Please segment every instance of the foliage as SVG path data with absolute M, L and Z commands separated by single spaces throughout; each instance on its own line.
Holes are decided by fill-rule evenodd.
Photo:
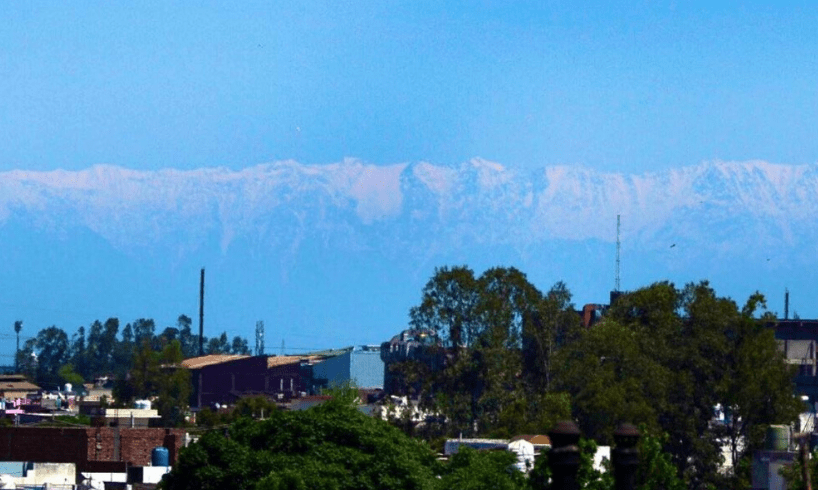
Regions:
M 198 426 L 211 428 L 216 426 L 229 424 L 242 417 L 256 419 L 269 418 L 273 412 L 278 409 L 276 404 L 264 396 L 254 396 L 252 397 L 243 397 L 239 399 L 231 410 L 219 411 L 214 412 L 209 408 L 205 407 L 198 412 L 196 421 Z
M 172 472 L 162 485 L 167 489 L 285 489 L 295 488 L 358 489 L 363 488 L 436 489 L 436 477 L 439 467 L 431 450 L 423 443 L 408 437 L 386 423 L 362 414 L 354 407 L 340 403 L 329 403 L 304 411 L 274 411 L 268 420 L 256 421 L 240 417 L 227 432 L 209 431 L 195 444 L 182 450 Z
M 646 432 L 643 425 L 639 430 L 643 434 L 638 443 L 639 457 L 639 463 L 635 480 L 636 490 L 685 490 L 685 485 L 682 479 L 678 476 L 676 467 L 671 463 L 670 455 L 662 451 L 662 444 L 666 441 L 667 436 L 658 437 Z M 593 466 L 594 456 L 598 447 L 595 441 L 589 439 L 581 438 L 578 445 L 580 452 L 580 464 L 577 477 L 579 488 L 591 490 L 614 490 L 615 486 L 612 466 L 610 460 L 603 460 L 604 471 L 596 470 Z M 550 483 L 551 473 L 548 467 L 548 454 L 547 450 L 535 461 L 535 465 L 529 476 L 529 485 L 531 489 L 551 489 Z
M 719 474 L 722 443 L 732 445 L 736 469 L 760 443 L 764 428 L 771 423 L 788 423 L 798 415 L 798 403 L 793 394 L 792 374 L 776 347 L 772 333 L 753 315 L 764 299 L 755 294 L 741 310 L 731 299 L 718 297 L 706 281 L 678 290 L 670 283 L 658 283 L 622 296 L 612 307 L 607 320 L 580 335 L 577 341 L 566 345 L 559 355 L 565 367 L 559 374 L 559 386 L 573 395 L 574 414 L 585 435 L 609 444 L 613 429 L 621 422 L 644 423 L 649 431 L 669 434 L 663 445 L 690 488 L 731 487 L 738 485 L 740 474 Z M 731 423 L 721 426 L 711 424 L 716 405 L 727 407 L 733 415 Z M 747 442 L 743 449 L 738 443 L 741 439 Z
M 132 368 L 127 379 L 119 379 L 114 389 L 114 396 L 119 403 L 126 403 L 138 398 L 155 398 L 155 404 L 164 424 L 168 426 L 177 426 L 183 423 L 184 417 L 191 391 L 190 374 L 188 370 L 179 368 L 178 364 L 183 360 L 180 341 L 176 340 L 172 341 L 165 346 L 161 352 L 155 352 L 149 342 L 145 338 L 140 348 L 135 351 L 132 362 Z
M 803 461 L 801 455 L 804 454 L 799 452 L 799 457 L 796 457 L 792 464 L 784 466 L 779 471 L 780 475 L 785 479 L 787 490 L 804 490 L 807 488 L 804 482 L 803 471 Z M 810 488 L 818 488 L 818 449 L 809 456 L 808 464 L 809 478 L 811 484 Z
M 116 318 L 109 318 L 103 322 L 95 319 L 87 329 L 81 325 L 70 338 L 67 333 L 55 325 L 39 331 L 36 336 L 25 341 L 15 358 L 19 371 L 44 388 L 51 389 L 67 381 L 77 386 L 85 380 L 92 380 L 99 376 L 113 376 L 120 380 L 126 379 L 134 361 L 138 363 L 138 370 L 145 374 L 144 378 L 134 380 L 134 387 L 120 381 L 117 391 L 123 400 L 130 400 L 144 393 L 156 392 L 159 386 L 151 380 L 157 373 L 149 367 L 152 354 L 143 350 L 145 343 L 149 345 L 149 351 L 159 354 L 174 341 L 180 342 L 182 359 L 198 355 L 198 336 L 191 333 L 191 318 L 180 314 L 176 326 L 165 327 L 157 336 L 155 321 L 149 318 L 141 318 L 129 323 L 120 331 L 120 321 Z M 240 354 L 250 354 L 247 340 L 237 336 L 228 345 L 227 336 L 225 332 L 216 339 L 219 351 Z M 17 334 L 22 328 L 22 321 L 18 321 L 13 325 Z
M 79 390 L 84 382 L 82 376 L 74 371 L 74 366 L 71 364 L 66 364 L 59 369 L 58 372 L 59 377 L 62 379 L 63 383 L 70 383 Z
M 526 480 L 522 473 L 513 466 L 516 462 L 516 455 L 508 451 L 478 451 L 465 446 L 460 448 L 457 453 L 452 456 L 450 462 L 445 468 L 438 488 L 445 489 L 480 490 L 520 490 L 526 488 Z
M 445 360 L 442 367 L 409 361 L 399 366 L 406 381 L 425 379 L 419 395 L 425 408 L 445 415 L 449 434 L 543 432 L 553 420 L 567 415 L 563 401 L 551 388 L 554 369 L 554 356 L 559 344 L 576 335 L 579 321 L 570 302 L 570 294 L 564 284 L 558 283 L 545 295 L 532 285 L 523 273 L 514 268 L 491 268 L 476 278 L 471 268 L 461 267 L 439 268 L 423 289 L 421 303 L 409 312 L 413 328 L 432 330 L 440 340 Z
M 91 420 L 88 416 L 79 414 L 77 415 L 62 415 L 54 417 L 54 421 L 66 424 L 73 425 L 91 426 Z

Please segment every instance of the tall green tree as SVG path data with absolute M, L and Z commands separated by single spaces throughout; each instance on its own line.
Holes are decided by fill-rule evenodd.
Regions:
M 62 380 L 58 374 L 59 369 L 68 362 L 70 354 L 70 344 L 67 334 L 62 330 L 54 325 L 40 331 L 36 337 L 35 346 L 37 353 L 38 364 L 36 370 L 36 380 L 43 388 L 52 389 L 58 388 Z
M 546 297 L 518 269 L 499 267 L 488 269 L 477 278 L 468 267 L 438 268 L 423 290 L 420 304 L 409 311 L 413 328 L 432 330 L 442 340 L 444 364 L 442 369 L 431 369 L 421 396 L 426 406 L 445 415 L 450 433 L 486 433 L 505 434 L 512 430 L 546 430 L 540 424 L 555 417 L 545 411 L 565 408 L 564 398 L 550 392 L 550 379 L 556 346 L 576 329 L 578 319 L 570 302 L 570 292 L 559 282 Z M 403 367 L 416 367 L 417 363 L 407 362 Z M 409 379 L 414 372 L 407 372 L 405 377 Z
M 773 336 L 754 315 L 764 298 L 755 294 L 741 310 L 730 298 L 719 297 L 707 282 L 689 284 L 679 291 L 671 283 L 663 282 L 624 295 L 613 305 L 606 320 L 581 335 L 578 341 L 567 345 L 560 354 L 564 367 L 558 384 L 572 394 L 575 414 L 584 433 L 605 442 L 610 441 L 613 429 L 621 422 L 645 423 L 649 430 L 668 433 L 665 448 L 691 488 L 727 488 L 739 486 L 743 475 L 721 473 L 722 445 L 729 444 L 733 450 L 733 468 L 747 467 L 738 463 L 759 445 L 765 426 L 775 423 L 788 423 L 797 417 L 798 405 L 793 395 L 792 373 L 779 353 Z M 723 426 L 713 424 L 716 405 L 727 407 L 735 416 L 731 424 Z

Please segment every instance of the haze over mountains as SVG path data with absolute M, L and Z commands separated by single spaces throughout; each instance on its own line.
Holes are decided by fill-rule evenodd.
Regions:
M 405 326 L 408 308 L 418 301 L 422 287 L 437 265 L 467 264 L 479 271 L 496 264 L 520 267 L 541 290 L 562 279 L 574 293 L 574 303 L 605 302 L 614 282 L 616 215 L 622 215 L 622 287 L 629 290 L 664 278 L 678 283 L 709 278 L 718 292 L 743 302 L 756 288 L 768 295 L 769 308 L 782 314 L 784 286 L 792 291 L 791 309 L 804 317 L 818 316 L 812 300 L 818 293 L 812 272 L 818 264 L 818 165 L 780 165 L 763 162 L 709 162 L 664 172 L 636 175 L 601 173 L 580 167 L 549 167 L 530 173 L 478 158 L 453 167 L 420 162 L 379 166 L 348 159 L 336 164 L 306 166 L 289 160 L 237 170 L 226 169 L 139 171 L 104 165 L 80 171 L 29 172 L 20 170 L 0 173 L 0 251 L 5 260 L 0 275 L 0 328 L 23 318 L 27 335 L 54 323 L 69 332 L 96 319 L 118 316 L 123 323 L 142 317 L 155 317 L 158 329 L 173 324 L 178 314 L 198 315 L 198 268 L 207 268 L 206 334 L 246 335 L 252 345 L 255 320 L 266 320 L 268 352 L 277 352 L 284 338 L 288 351 L 384 341 Z

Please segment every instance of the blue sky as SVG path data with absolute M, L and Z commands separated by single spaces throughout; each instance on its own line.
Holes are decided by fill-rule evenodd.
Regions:
M 515 166 L 535 168 L 555 164 L 577 164 L 613 172 L 644 172 L 716 159 L 735 160 L 758 159 L 784 163 L 814 163 L 818 154 L 818 28 L 818 8 L 811 3 L 767 5 L 739 2 L 696 3 L 682 2 L 477 2 L 312 2 L 140 2 L 6 2 L 0 5 L 0 114 L 0 169 L 82 169 L 100 162 L 145 169 L 223 166 L 238 168 L 290 157 L 304 163 L 329 163 L 350 155 L 377 164 L 422 160 L 452 165 L 477 156 Z
M 453 166 L 478 156 L 512 168 L 535 169 L 557 164 L 579 165 L 606 172 L 640 173 L 692 165 L 708 160 L 759 160 L 788 164 L 818 163 L 818 6 L 811 2 L 714 2 L 448 2 L 444 1 L 174 2 L 0 2 L 0 170 L 81 170 L 100 163 L 138 169 L 225 167 L 239 169 L 287 158 L 309 164 L 332 163 L 351 156 L 376 165 L 421 161 Z M 11 325 L 13 306 L 0 291 L 3 324 Z M 70 330 L 78 326 L 59 319 L 63 306 L 50 321 Z M 195 278 L 188 312 L 195 315 Z M 172 309 L 160 326 L 171 323 L 178 310 Z M 27 324 L 28 335 L 47 324 Z M 101 308 L 100 319 L 119 313 Z M 0 332 L 0 343 L 8 345 L 10 334 Z M 575 298 L 578 303 L 605 298 Z M 252 339 L 252 331 L 235 332 Z M 278 336 L 268 346 L 278 347 Z

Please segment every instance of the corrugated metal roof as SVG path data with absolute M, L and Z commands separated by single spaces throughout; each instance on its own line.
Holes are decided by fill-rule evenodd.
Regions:
M 248 355 L 234 355 L 213 354 L 187 359 L 181 362 L 182 367 L 190 369 L 196 369 L 204 367 L 223 363 L 249 357 Z
M 38 391 L 42 388 L 34 384 L 27 381 L 6 382 L 2 381 L 4 382 L 0 382 L 0 392 L 9 391 Z

